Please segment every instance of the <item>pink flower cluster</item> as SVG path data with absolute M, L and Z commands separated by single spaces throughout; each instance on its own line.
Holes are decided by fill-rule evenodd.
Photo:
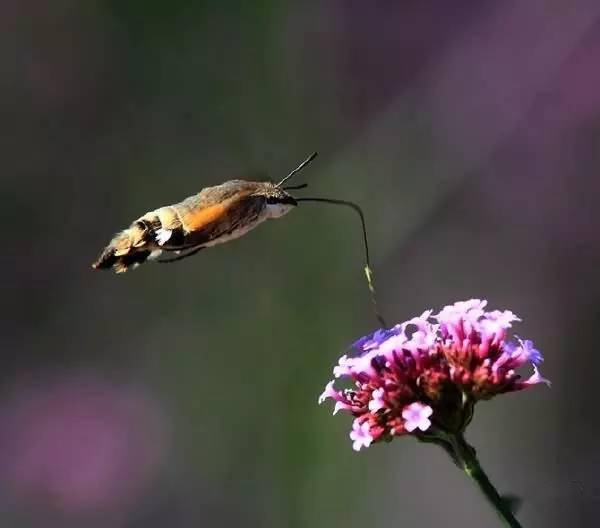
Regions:
M 550 383 L 540 375 L 537 366 L 543 358 L 531 341 L 517 338 L 513 341 L 507 339 L 507 331 L 519 318 L 511 311 L 484 311 L 488 301 L 474 299 L 444 307 L 436 316 L 430 310 L 390 329 L 383 329 L 361 339 L 352 345 L 357 354 L 342 356 L 333 370 L 334 377 L 353 380 L 353 387 L 339 390 L 335 388 L 335 380 L 330 381 L 319 399 L 320 404 L 328 398 L 335 400 L 334 415 L 340 410 L 349 411 L 355 418 L 350 435 L 355 451 L 381 440 L 388 441 L 398 435 L 413 434 L 422 439 L 441 431 L 462 432 L 472 417 L 473 407 L 477 401 L 490 398 L 498 394 L 520 390 L 539 383 Z M 525 380 L 515 370 L 526 364 L 532 364 L 533 374 Z

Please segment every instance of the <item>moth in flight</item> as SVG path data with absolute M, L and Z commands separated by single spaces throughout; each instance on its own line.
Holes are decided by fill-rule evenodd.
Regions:
M 317 156 L 316 151 L 279 182 L 232 180 L 216 186 L 208 187 L 176 204 L 162 207 L 146 213 L 135 221 L 126 229 L 116 234 L 91 266 L 95 269 L 111 269 L 117 273 L 123 273 L 149 260 L 164 263 L 174 262 L 191 256 L 203 249 L 230 241 L 244 235 L 266 220 L 283 217 L 302 202 L 320 202 L 350 207 L 358 213 L 361 221 L 366 260 L 365 270 L 374 305 L 375 301 L 364 214 L 358 205 L 349 201 L 326 198 L 308 197 L 296 198 L 287 191 L 305 188 L 307 184 L 292 186 L 283 186 L 292 176 L 301 170 Z M 383 321 L 376 310 L 378 320 Z

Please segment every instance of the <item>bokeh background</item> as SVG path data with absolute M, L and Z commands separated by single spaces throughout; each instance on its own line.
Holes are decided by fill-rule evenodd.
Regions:
M 0 419 L 0 525 L 8 527 L 229 527 L 498 526 L 493 513 L 441 451 L 406 439 L 355 454 L 347 436 L 351 421 L 315 404 L 335 361 L 351 341 L 376 327 L 362 273 L 362 251 L 357 219 L 347 210 L 305 204 L 284 219 L 264 225 L 246 237 L 172 266 L 148 265 L 123 276 L 92 272 L 88 266 L 113 233 L 147 210 L 182 199 L 205 186 L 266 171 L 275 180 L 315 149 L 321 155 L 298 181 L 309 180 L 311 194 L 356 200 L 366 212 L 382 312 L 391 322 L 470 297 L 488 298 L 492 307 L 512 309 L 524 319 L 517 332 L 533 339 L 546 356 L 543 372 L 554 385 L 480 404 L 468 435 L 499 489 L 523 497 L 520 519 L 526 527 L 596 526 L 600 517 L 598 382 L 600 307 L 598 196 L 600 192 L 600 6 L 597 0 L 456 1 L 144 1 L 4 0 L 0 5 L 0 119 L 3 229 Z

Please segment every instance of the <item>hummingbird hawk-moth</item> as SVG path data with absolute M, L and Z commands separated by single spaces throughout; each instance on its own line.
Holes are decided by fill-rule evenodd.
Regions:
M 148 212 L 136 220 L 126 229 L 116 234 L 92 265 L 93 269 L 111 269 L 117 273 L 122 273 L 135 268 L 148 260 L 156 260 L 160 262 L 170 262 L 190 256 L 202 249 L 239 238 L 268 219 L 282 217 L 299 204 L 281 185 L 316 157 L 315 152 L 296 169 L 280 182 L 232 180 L 216 186 L 208 187 L 178 203 Z
M 117 273 L 123 273 L 149 260 L 165 263 L 174 262 L 191 256 L 203 249 L 241 237 L 268 219 L 280 218 L 298 206 L 300 202 L 320 202 L 352 207 L 359 215 L 361 220 L 366 260 L 365 272 L 374 305 L 375 301 L 365 221 L 361 208 L 353 202 L 335 199 L 309 197 L 295 198 L 287 191 L 305 188 L 307 184 L 285 187 L 284 183 L 308 164 L 317 156 L 316 151 L 279 182 L 232 180 L 216 186 L 208 187 L 178 203 L 153 210 L 136 219 L 128 228 L 116 234 L 91 266 L 95 269 L 111 269 Z M 383 322 L 376 309 L 378 319 Z

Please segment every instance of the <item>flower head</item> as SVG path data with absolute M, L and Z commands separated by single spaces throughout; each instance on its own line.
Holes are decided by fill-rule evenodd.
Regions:
M 341 390 L 335 387 L 336 380 L 330 381 L 319 399 L 319 404 L 329 398 L 336 400 L 334 414 L 340 410 L 350 412 L 355 418 L 350 436 L 355 451 L 381 440 L 389 440 L 395 436 L 411 433 L 424 440 L 439 431 L 462 432 L 471 418 L 474 404 L 480 400 L 489 399 L 498 394 L 520 390 L 541 383 L 550 383 L 540 375 L 538 368 L 543 358 L 531 341 L 519 338 L 507 339 L 508 330 L 520 320 L 512 311 L 486 311 L 487 300 L 472 299 L 445 307 L 434 316 L 431 310 L 389 329 L 381 329 L 356 341 L 353 346 L 354 354 L 342 356 L 333 371 L 335 377 L 350 381 L 352 385 Z M 529 363 L 535 372 L 525 380 L 515 371 Z

